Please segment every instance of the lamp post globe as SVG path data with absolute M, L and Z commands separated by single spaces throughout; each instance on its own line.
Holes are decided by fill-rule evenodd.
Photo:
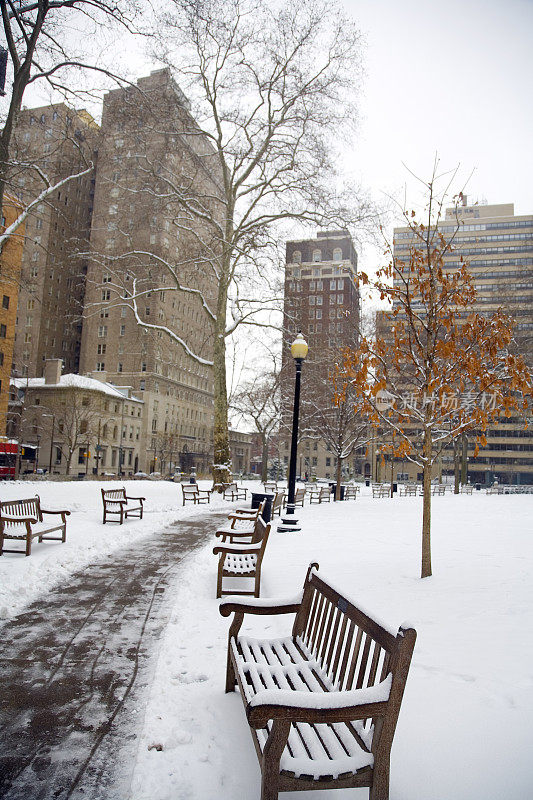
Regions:
M 302 365 L 308 353 L 308 345 L 300 331 L 291 345 L 291 354 L 295 362 L 296 369 L 291 444 L 288 483 L 288 497 L 285 515 L 277 530 L 281 532 L 299 532 L 301 528 L 295 515 L 295 486 L 296 480 L 297 446 L 301 377 Z

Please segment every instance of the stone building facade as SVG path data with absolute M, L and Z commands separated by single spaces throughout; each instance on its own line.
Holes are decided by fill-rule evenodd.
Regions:
M 212 255 L 208 232 L 201 229 L 180 204 L 180 191 L 194 192 L 198 202 L 212 202 L 218 191 L 218 164 L 208 140 L 198 132 L 186 99 L 167 70 L 158 70 L 139 80 L 136 86 L 109 92 L 104 99 L 101 146 L 99 151 L 91 234 L 91 257 L 88 269 L 80 367 L 82 372 L 102 375 L 113 383 L 128 383 L 144 401 L 142 445 L 147 454 L 148 467 L 155 470 L 164 460 L 179 470 L 205 472 L 211 464 L 213 413 L 212 336 L 202 303 L 202 295 L 211 302 L 216 294 L 216 272 L 209 266 Z M 166 333 L 168 329 L 177 335 L 174 339 Z M 192 291 L 180 291 L 178 285 Z
M 146 466 L 141 437 L 144 402 L 133 394 L 130 387 L 113 385 L 103 381 L 75 374 L 62 374 L 62 359 L 53 359 L 45 361 L 44 378 L 15 378 L 12 382 L 11 422 L 12 426 L 11 435 L 37 454 L 37 461 L 26 464 L 22 456 L 21 471 L 38 469 L 60 475 L 132 475 L 139 470 L 144 471 Z

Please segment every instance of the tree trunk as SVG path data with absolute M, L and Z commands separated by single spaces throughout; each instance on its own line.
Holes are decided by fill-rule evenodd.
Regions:
M 268 480 L 268 438 L 265 432 L 261 432 L 262 448 L 262 456 L 261 475 L 261 479 L 263 483 Z
M 339 455 L 337 459 L 336 477 L 336 481 L 335 496 L 336 501 L 341 501 L 341 487 L 342 465 L 342 460 Z
M 225 340 L 226 318 L 229 265 L 225 263 L 228 256 L 223 254 L 222 275 L 218 288 L 217 311 L 214 327 L 214 347 L 213 360 L 214 382 L 214 452 L 213 479 L 215 483 L 228 482 L 231 474 L 231 456 L 229 444 L 227 391 L 226 376 L 226 355 Z
M 459 448 L 459 443 L 457 437 L 453 442 L 454 464 L 454 494 L 459 494 L 460 478 L 460 471 Z
M 422 555 L 421 578 L 432 576 L 431 557 L 431 457 L 431 433 L 428 429 L 425 433 L 424 446 L 424 453 L 425 459 L 423 469 L 423 514 L 422 537 Z

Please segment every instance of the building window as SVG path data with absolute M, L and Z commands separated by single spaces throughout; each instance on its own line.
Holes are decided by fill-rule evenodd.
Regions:
M 96 369 L 96 371 L 101 372 L 105 371 L 105 362 L 97 362 Z
M 313 262 L 319 262 L 322 260 L 321 257 L 321 252 L 319 249 L 315 249 L 312 254 L 312 258 Z
M 339 290 L 343 290 L 344 286 L 344 279 L 338 279 L 337 282 L 337 289 Z
M 147 370 L 147 366 L 146 362 L 142 362 L 141 365 L 141 372 L 146 372 Z
M 330 280 L 330 291 L 335 291 L 336 287 L 336 280 L 334 279 L 332 280 Z
M 293 252 L 292 259 L 292 263 L 301 263 L 302 258 L 301 253 L 299 250 L 297 250 Z
M 103 338 L 107 336 L 107 326 L 105 325 L 100 325 L 98 329 L 98 336 L 99 338 Z
M 314 306 L 315 305 L 315 301 L 316 299 L 314 295 L 310 295 L 309 298 L 309 304 L 310 306 Z
M 106 352 L 106 345 L 105 343 L 103 344 L 99 344 L 97 347 L 97 354 L 100 355 L 104 355 Z
M 102 298 L 101 296 L 102 301 L 107 301 L 111 299 L 111 293 L 109 289 L 106 289 L 102 291 Z
M 145 386 L 146 382 L 145 380 L 140 380 L 140 390 L 143 391 L 145 390 Z
M 0 338 L 6 338 L 7 330 L 7 328 L 5 324 L 0 324 Z M 25 337 L 29 336 L 30 338 L 28 339 L 25 338 L 25 341 L 31 341 L 31 335 L 32 334 L 26 334 Z
M 8 309 L 10 300 L 9 296 L 5 295 L 3 295 L 3 300 L 2 305 L 4 309 Z
M 123 323 L 120 327 L 120 336 L 124 336 L 125 335 L 126 327 Z
M 123 370 L 123 366 L 122 362 L 119 362 L 117 366 L 117 372 L 121 373 Z
M 340 248 L 335 248 L 333 251 L 333 260 L 336 261 L 341 261 L 342 259 L 342 249 Z
M 317 296 L 316 301 L 316 305 L 320 305 L 319 306 L 323 305 L 323 297 L 321 296 Z
M 316 309 L 316 318 L 317 320 L 322 318 L 322 310 L 320 309 Z M 318 330 L 318 325 L 317 327 L 317 332 Z

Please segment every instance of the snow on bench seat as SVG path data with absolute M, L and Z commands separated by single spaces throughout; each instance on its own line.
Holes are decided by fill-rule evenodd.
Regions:
M 372 800 L 386 800 L 388 796 L 390 750 L 416 635 L 415 629 L 402 627 L 394 634 L 348 600 L 317 574 L 318 565 L 310 565 L 301 600 L 250 602 L 231 597 L 221 603 L 220 610 L 224 616 L 235 613 L 229 634 L 226 691 L 239 687 L 262 770 L 262 800 L 276 800 L 278 792 L 324 788 L 370 787 Z M 269 639 L 238 635 L 245 613 L 258 615 L 296 613 L 291 637 Z

